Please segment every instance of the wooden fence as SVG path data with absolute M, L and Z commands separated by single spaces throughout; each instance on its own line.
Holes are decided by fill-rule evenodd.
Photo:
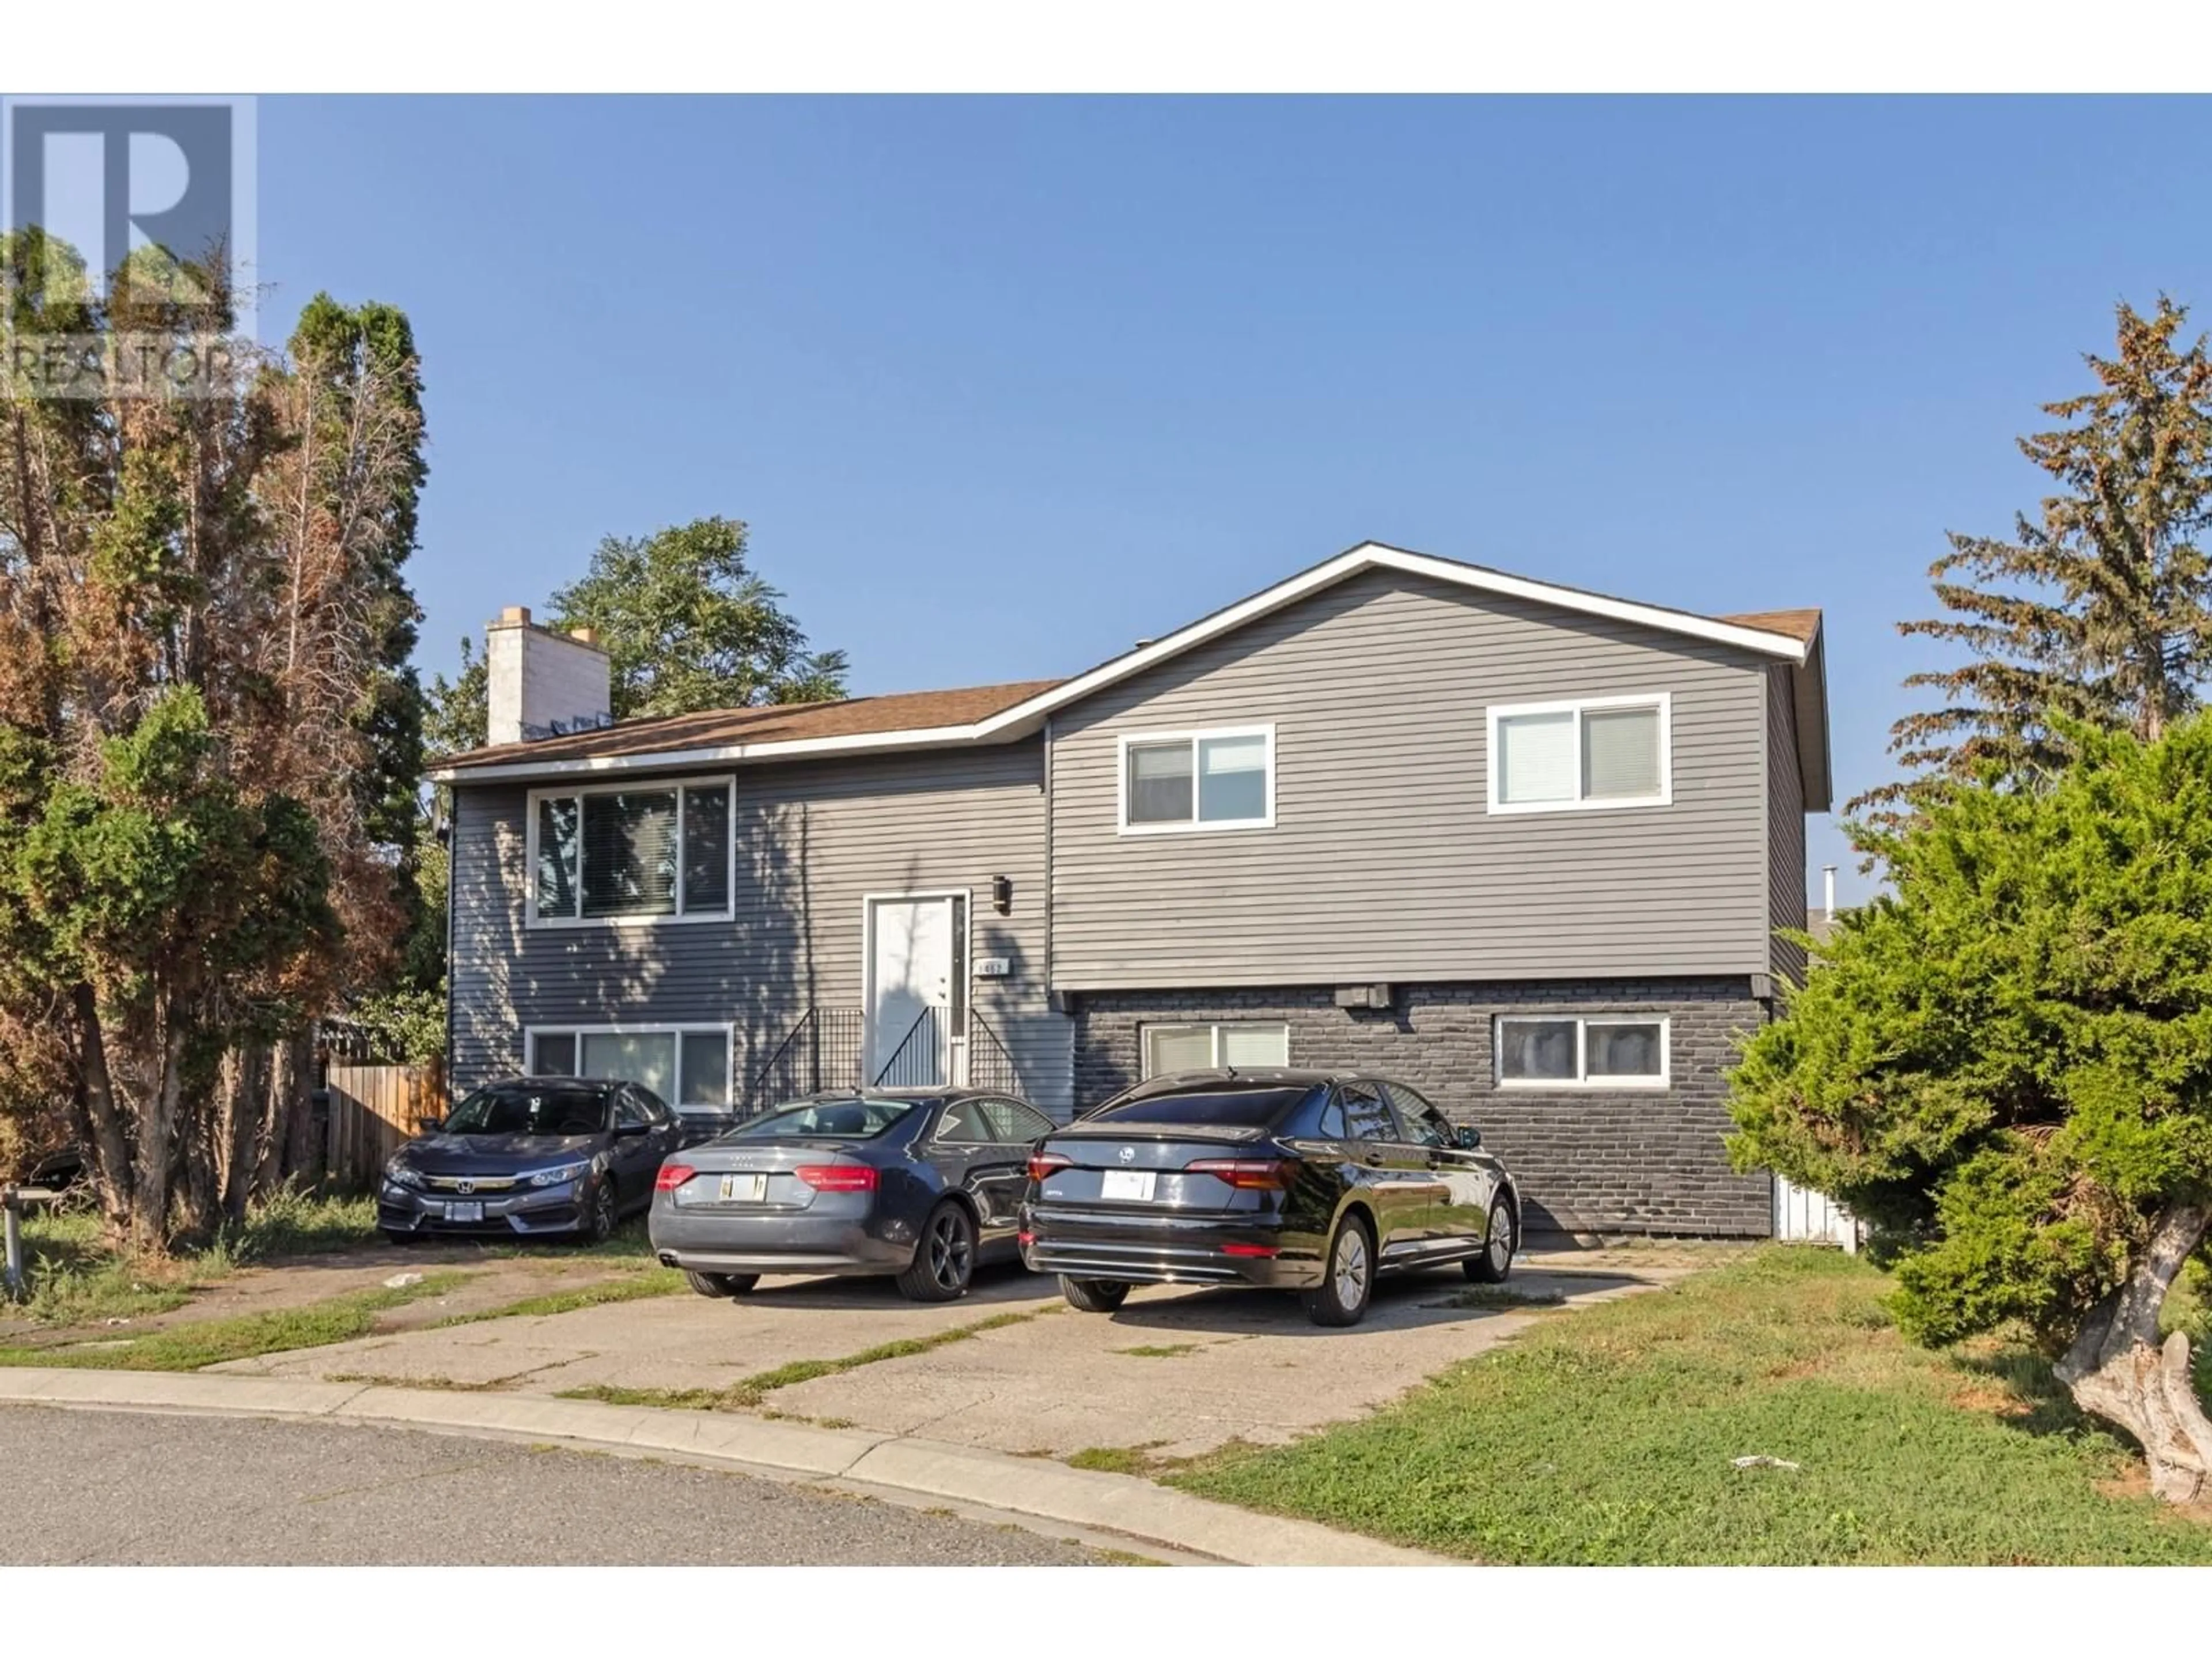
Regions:
M 443 1117 L 448 1097 L 442 1066 L 436 1064 L 414 1066 L 358 1064 L 333 1057 L 328 1064 L 325 1084 L 328 1115 L 322 1138 L 324 1178 L 342 1187 L 372 1184 L 386 1161 L 402 1143 L 416 1136 L 417 1119 Z

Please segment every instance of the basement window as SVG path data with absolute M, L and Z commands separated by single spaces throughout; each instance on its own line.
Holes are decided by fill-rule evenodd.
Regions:
M 554 926 L 605 921 L 726 918 L 731 915 L 732 884 L 732 781 L 726 779 L 639 787 L 628 785 L 532 793 L 529 821 L 530 919 L 533 925 Z
M 1575 1089 L 1664 1088 L 1668 1085 L 1668 1020 L 1664 1016 L 1613 1015 L 1566 1016 L 1499 1016 L 1495 1024 L 1495 1076 L 1500 1088 Z
M 529 1031 L 530 1073 L 540 1076 L 570 1076 L 637 1083 L 672 1105 L 694 1108 L 726 1108 L 731 1101 L 731 1031 L 725 1026 L 696 1028 L 629 1027 L 533 1028 Z
M 1211 1023 L 1147 1025 L 1143 1028 L 1144 1076 L 1147 1078 L 1179 1072 L 1223 1067 L 1281 1067 L 1288 1066 L 1288 1026 L 1277 1023 Z

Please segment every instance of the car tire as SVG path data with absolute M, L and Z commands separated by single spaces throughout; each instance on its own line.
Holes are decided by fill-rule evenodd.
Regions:
M 1494 1200 L 1490 1209 L 1488 1231 L 1490 1242 L 1479 1255 L 1464 1260 L 1462 1266 L 1467 1278 L 1475 1283 L 1500 1284 L 1509 1279 L 1517 1243 L 1516 1218 L 1511 1204 L 1503 1198 Z
M 745 1295 L 753 1291 L 758 1281 L 758 1274 L 707 1273 L 686 1270 L 684 1275 L 691 1289 L 702 1296 L 725 1299 Z
M 385 1242 L 396 1246 L 404 1246 L 413 1243 L 416 1236 L 410 1231 L 393 1229 L 379 1229 L 380 1232 Z
M 579 1241 L 589 1244 L 603 1243 L 610 1238 L 618 1224 L 617 1200 L 611 1180 L 602 1180 L 593 1195 L 585 1224 L 578 1235 Z
M 1341 1328 L 1356 1324 L 1365 1316 L 1371 1297 L 1376 1271 L 1374 1237 L 1367 1223 L 1357 1214 L 1347 1214 L 1338 1224 L 1325 1255 L 1322 1283 L 1316 1288 L 1302 1293 L 1302 1302 L 1311 1322 L 1322 1327 Z
M 941 1201 L 926 1218 L 910 1267 L 896 1276 L 897 1289 L 909 1300 L 928 1303 L 953 1301 L 966 1294 L 972 1279 L 977 1246 L 976 1225 L 967 1209 L 957 1201 Z
M 1127 1282 L 1074 1278 L 1062 1275 L 1059 1281 L 1063 1296 L 1069 1305 L 1080 1311 L 1097 1314 L 1110 1314 L 1122 1306 L 1132 1287 Z

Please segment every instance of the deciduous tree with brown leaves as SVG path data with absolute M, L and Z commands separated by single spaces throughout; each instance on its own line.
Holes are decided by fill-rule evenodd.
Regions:
M 404 872 L 391 826 L 392 722 L 408 722 L 404 661 L 416 614 L 399 569 L 413 544 L 413 501 L 422 478 L 419 378 L 404 317 L 380 307 L 350 312 L 320 297 L 307 308 L 289 358 L 258 357 L 217 396 L 180 396 L 149 385 L 59 399 L 11 381 L 0 398 L 0 1113 L 56 1115 L 88 1147 L 94 1190 L 111 1231 L 144 1249 L 207 1225 L 283 1176 L 286 1108 L 304 1094 L 305 1022 L 377 971 L 400 922 Z M 152 301 L 68 299 L 31 276 L 51 269 L 52 251 L 35 231 L 4 245 L 13 337 L 146 337 L 205 348 L 209 325 Z

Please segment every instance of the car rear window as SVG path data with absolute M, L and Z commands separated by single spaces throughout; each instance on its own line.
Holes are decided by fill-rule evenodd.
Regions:
M 1234 1127 L 1270 1127 L 1313 1092 L 1310 1087 L 1276 1087 L 1226 1090 L 1216 1088 L 1187 1093 L 1151 1095 L 1106 1104 L 1088 1115 L 1084 1122 L 1120 1121 Z
M 895 1099 L 858 1099 L 793 1103 L 775 1108 L 734 1131 L 733 1139 L 794 1137 L 866 1139 L 880 1134 L 918 1109 L 922 1103 Z

